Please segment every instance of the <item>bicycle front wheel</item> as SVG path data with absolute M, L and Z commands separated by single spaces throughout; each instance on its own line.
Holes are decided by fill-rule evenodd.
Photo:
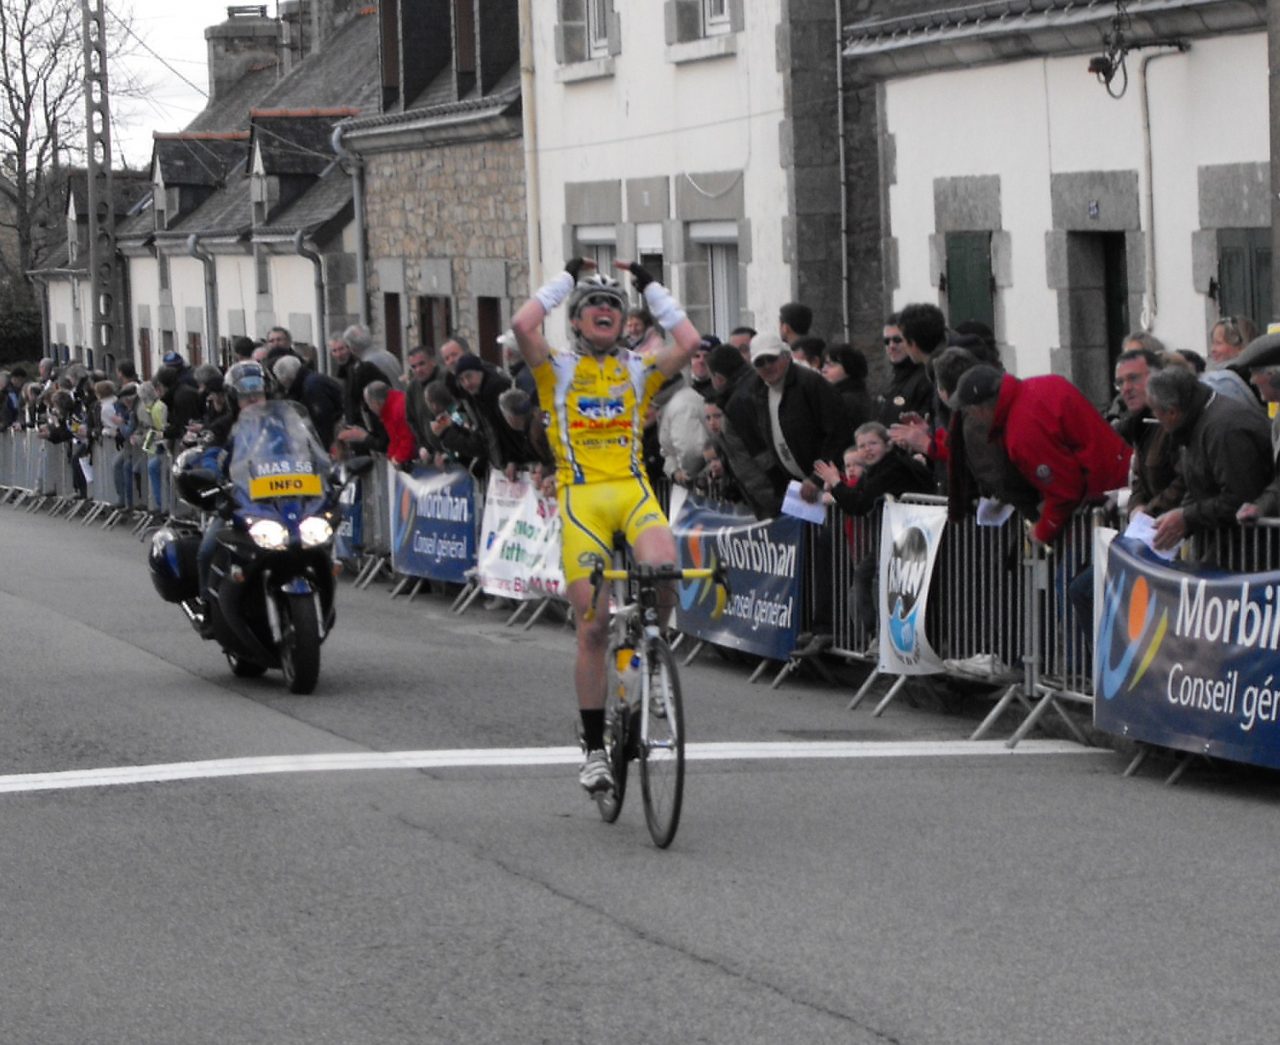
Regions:
M 662 848 L 669 846 L 675 835 L 681 813 L 685 759 L 685 741 L 681 691 L 673 655 L 664 640 L 657 640 L 648 644 L 644 657 L 643 695 L 640 716 L 639 757 L 643 800 L 648 828 L 655 844 Z

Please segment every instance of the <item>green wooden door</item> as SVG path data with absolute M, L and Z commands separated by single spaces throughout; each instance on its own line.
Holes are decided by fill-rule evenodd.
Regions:
M 946 234 L 946 291 L 948 300 L 949 322 L 951 326 L 966 320 L 978 320 L 994 331 L 994 282 L 992 276 L 991 247 L 991 233 L 986 231 L 973 232 L 954 232 Z
M 1218 302 L 1221 315 L 1250 318 L 1260 331 L 1265 331 L 1273 316 L 1271 294 L 1271 231 L 1265 228 L 1219 229 L 1219 285 Z

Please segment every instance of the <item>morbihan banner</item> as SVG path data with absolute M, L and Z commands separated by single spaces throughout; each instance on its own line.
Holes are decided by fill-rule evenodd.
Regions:
M 488 594 L 517 599 L 529 599 L 563 595 L 565 587 L 561 562 L 561 522 L 556 499 L 541 496 L 526 472 L 512 482 L 502 471 L 490 470 L 482 522 L 478 568 L 483 590 Z
M 334 538 L 334 554 L 336 559 L 343 561 L 355 559 L 363 549 L 363 481 L 359 478 L 355 478 L 345 485 L 339 497 L 337 512 L 338 520 Z
M 1137 542 L 1117 537 L 1106 552 L 1103 597 L 1095 603 L 1095 725 L 1108 733 L 1176 749 L 1280 769 L 1280 573 L 1230 574 L 1194 570 L 1156 560 Z
M 802 521 L 784 516 L 765 523 L 726 506 L 689 495 L 672 518 L 682 568 L 712 568 L 718 563 L 725 565 L 730 593 L 728 603 L 720 620 L 711 619 L 715 590 L 709 578 L 679 583 L 676 628 L 699 639 L 777 660 L 786 660 L 795 646 L 801 608 L 800 602 L 803 561 Z
M 879 671 L 899 675 L 920 675 L 941 673 L 945 670 L 941 660 L 927 640 L 925 630 L 930 580 L 947 517 L 947 508 L 941 505 L 904 504 L 885 499 L 880 547 L 879 594 Z
M 390 526 L 393 570 L 403 575 L 465 584 L 467 572 L 476 562 L 475 485 L 472 476 L 464 470 L 440 472 L 433 468 L 416 466 L 411 475 L 388 464 L 388 487 L 390 491 Z

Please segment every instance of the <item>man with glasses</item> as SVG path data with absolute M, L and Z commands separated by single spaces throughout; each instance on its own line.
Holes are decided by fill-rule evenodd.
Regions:
M 668 290 L 636 263 L 614 262 L 618 270 L 629 271 L 657 324 L 675 340 L 667 345 L 655 329 L 639 353 L 622 347 L 629 302 L 621 285 L 607 274 L 590 272 L 595 263 L 576 257 L 516 312 L 511 323 L 519 348 L 535 379 L 539 402 L 548 415 L 548 438 L 556 457 L 557 496 L 562 522 L 562 564 L 576 623 L 577 649 L 574 677 L 587 757 L 580 770 L 579 783 L 591 794 L 613 787 L 612 774 L 603 741 L 608 632 L 607 587 L 602 591 L 593 618 L 587 619 L 593 596 L 590 574 L 597 562 L 610 562 L 615 534 L 623 534 L 638 563 L 676 564 L 676 540 L 644 474 L 641 433 L 646 410 L 664 381 L 685 368 L 702 337 Z M 571 351 L 552 351 L 542 332 L 543 319 L 566 299 L 575 342 Z
M 1177 453 L 1168 434 L 1153 416 L 1147 397 L 1147 383 L 1150 376 L 1163 368 L 1163 359 L 1149 348 L 1129 348 L 1118 357 L 1115 372 L 1115 388 L 1126 413 L 1115 423 L 1116 431 L 1134 450 L 1129 507 L 1130 514 L 1141 510 L 1154 518 L 1181 503 L 1184 489 L 1177 466 Z
M 889 316 L 883 327 L 883 345 L 891 370 L 887 386 L 876 398 L 878 420 L 887 427 L 899 423 L 904 415 L 926 417 L 932 409 L 933 389 L 924 366 L 914 360 L 908 355 L 904 337 L 899 326 L 899 317 L 896 313 Z

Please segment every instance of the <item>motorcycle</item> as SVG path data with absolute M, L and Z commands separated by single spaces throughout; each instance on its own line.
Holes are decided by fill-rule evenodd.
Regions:
M 318 682 L 321 646 L 335 623 L 333 544 L 339 498 L 345 485 L 373 465 L 367 457 L 334 469 L 303 411 L 288 401 L 268 401 L 242 409 L 231 434 L 228 467 L 225 450 L 195 447 L 180 454 L 172 467 L 177 495 L 197 509 L 218 514 L 216 546 L 208 568 L 208 599 L 201 598 L 197 559 L 202 537 L 198 524 L 172 521 L 153 535 L 149 557 L 152 580 L 162 599 L 179 604 L 201 637 L 217 641 L 236 677 L 258 677 L 270 669 L 281 669 L 291 693 L 310 694 Z

